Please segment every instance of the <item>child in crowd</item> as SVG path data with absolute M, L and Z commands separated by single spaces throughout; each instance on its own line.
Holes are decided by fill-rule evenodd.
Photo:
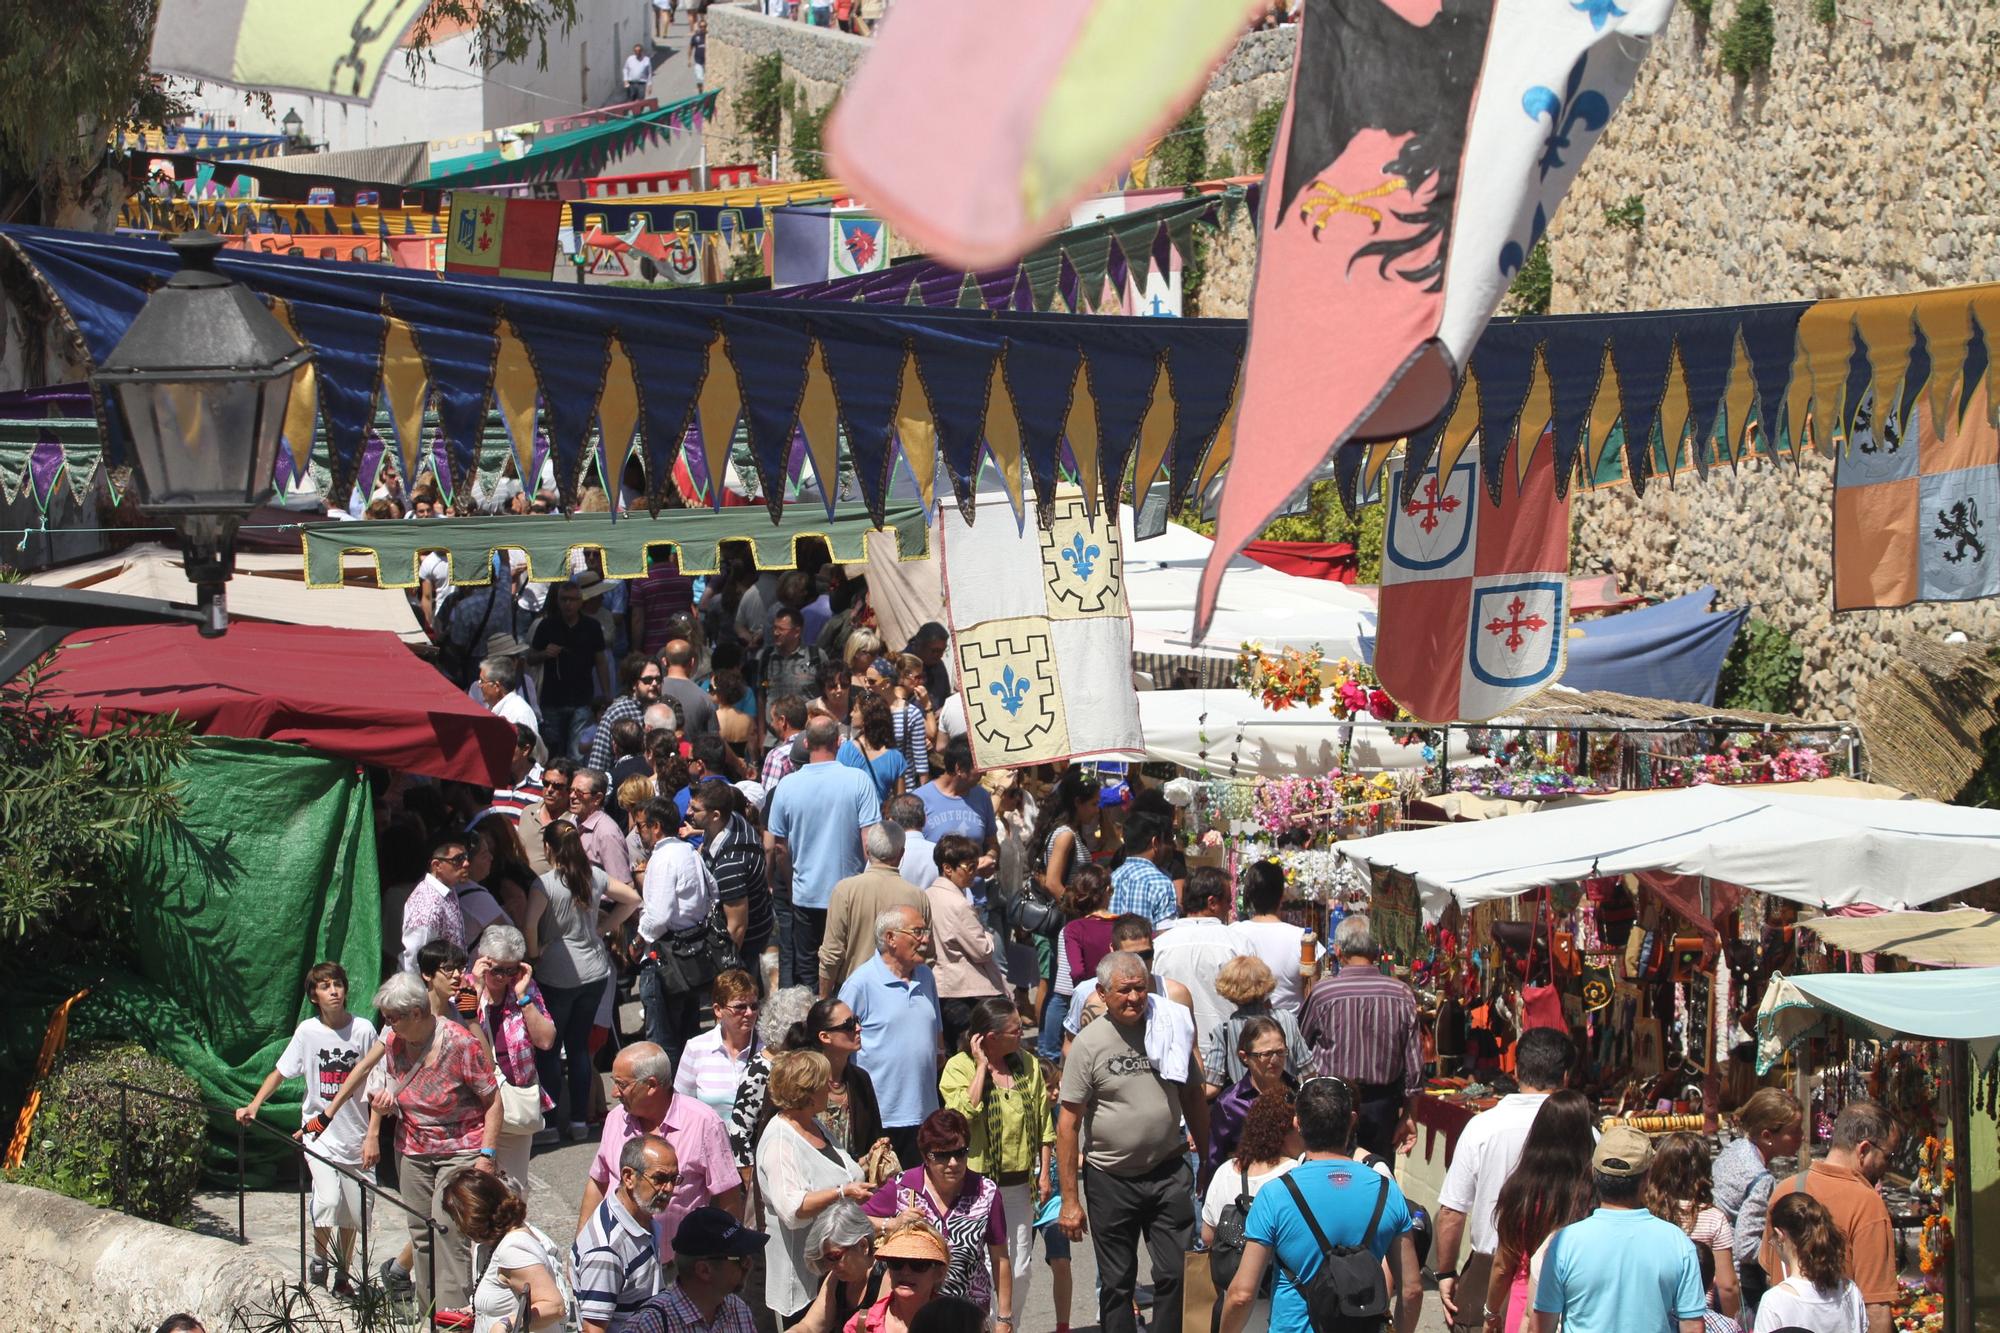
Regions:
M 254 1120 L 265 1101 L 288 1079 L 305 1079 L 300 1120 L 308 1121 L 331 1104 L 347 1077 L 377 1038 L 376 1028 L 369 1020 L 352 1015 L 347 1009 L 348 977 L 338 962 L 320 962 L 306 974 L 305 991 L 318 1012 L 301 1022 L 251 1102 L 235 1111 L 238 1121 Z M 338 1254 L 334 1292 L 354 1295 L 350 1264 L 362 1213 L 359 1187 L 327 1162 L 361 1171 L 361 1149 L 372 1123 L 365 1099 L 356 1097 L 323 1130 L 302 1140 L 313 1153 L 306 1158 L 313 1186 L 310 1208 L 316 1254 L 310 1269 L 313 1283 L 327 1286 L 331 1259 Z M 329 1252 L 330 1233 L 336 1232 L 334 1253 Z

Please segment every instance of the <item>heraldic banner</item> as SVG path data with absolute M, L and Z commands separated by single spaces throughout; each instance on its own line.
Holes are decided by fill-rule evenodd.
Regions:
M 559 200 L 511 199 L 469 191 L 454 191 L 447 196 L 448 229 L 446 255 L 446 273 L 547 281 L 552 277 L 563 202 Z
M 954 662 L 975 761 L 982 768 L 1008 768 L 1093 755 L 1143 756 L 1143 741 L 1132 677 L 1132 637 L 1118 525 L 1105 509 L 1090 517 L 1079 493 L 1068 488 L 1058 494 L 1051 527 L 1019 526 L 1005 499 L 985 503 L 977 525 L 968 524 L 955 506 L 942 506 L 939 521 L 940 558 Z
M 1486 722 L 1559 680 L 1564 666 L 1568 595 L 1569 507 L 1553 485 L 1551 439 L 1545 433 L 1524 469 L 1509 468 L 1497 506 L 1488 499 L 1476 454 L 1469 451 L 1441 475 L 1424 476 L 1404 501 L 1402 459 L 1393 462 L 1385 486 L 1387 512 L 1375 668 L 1384 689 L 1406 710 L 1425 723 Z
M 1900 414 L 1878 415 L 1872 396 L 1837 449 L 1834 509 L 1834 604 L 1837 611 L 1905 606 L 1917 602 L 1952 602 L 2000 595 L 2000 551 L 1995 550 L 2000 514 L 2000 442 L 1985 376 L 1968 375 L 1958 399 L 1940 404 L 1914 393 Z

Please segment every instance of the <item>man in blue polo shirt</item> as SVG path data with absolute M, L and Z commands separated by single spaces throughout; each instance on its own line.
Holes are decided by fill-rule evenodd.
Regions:
M 1267 1182 L 1257 1192 L 1246 1221 L 1244 1254 L 1224 1300 L 1221 1333 L 1242 1333 L 1273 1255 L 1279 1266 L 1269 1325 L 1271 1333 L 1311 1333 L 1304 1290 L 1316 1277 L 1326 1253 L 1312 1227 L 1333 1247 L 1369 1248 L 1377 1259 L 1387 1258 L 1397 1287 L 1393 1321 L 1398 1333 L 1413 1333 L 1422 1303 L 1421 1274 L 1412 1240 L 1410 1207 L 1394 1182 L 1351 1157 L 1359 1112 L 1353 1090 L 1339 1078 L 1321 1077 L 1309 1080 L 1298 1090 L 1294 1117 L 1306 1152 L 1301 1163 L 1284 1176 Z M 1312 1225 L 1300 1210 L 1299 1196 L 1311 1211 Z M 1296 1197 L 1285 1181 L 1298 1187 Z
M 841 740 L 837 721 L 819 716 L 804 729 L 809 762 L 788 775 L 772 796 L 767 814 L 765 843 L 771 883 L 783 882 L 778 853 L 789 852 L 793 921 L 790 957 L 781 957 L 781 984 L 818 987 L 818 957 L 833 889 L 838 881 L 860 874 L 865 866 L 861 830 L 880 822 L 879 799 L 871 775 L 835 761 Z
M 876 954 L 847 977 L 837 996 L 861 1024 L 861 1050 L 855 1058 L 872 1081 L 884 1130 L 902 1161 L 922 1161 L 916 1134 L 924 1119 L 940 1106 L 938 1082 L 942 1036 L 940 1005 L 932 970 L 922 962 L 931 935 L 922 910 L 899 904 L 883 910 L 875 919 Z
M 1587 1217 L 1556 1232 L 1549 1242 L 1534 1295 L 1536 1333 L 1553 1333 L 1558 1326 L 1571 1333 L 1701 1333 L 1706 1303 L 1695 1247 L 1680 1227 L 1648 1212 L 1640 1198 L 1654 1152 L 1646 1134 L 1621 1125 L 1603 1134 L 1591 1156 L 1600 1206 Z

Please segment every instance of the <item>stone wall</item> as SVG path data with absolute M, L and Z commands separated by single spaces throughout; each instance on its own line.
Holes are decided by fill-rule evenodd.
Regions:
M 758 60 L 774 53 L 782 56 L 785 78 L 796 87 L 804 106 L 816 111 L 830 104 L 872 46 L 865 38 L 764 15 L 752 6 L 716 4 L 710 6 L 707 73 L 708 86 L 722 89 L 715 115 L 707 124 L 705 137 L 708 159 L 713 162 L 755 161 L 750 141 L 743 127 L 742 92 L 749 86 L 752 68 Z M 827 173 L 821 164 L 794 163 L 789 159 L 793 117 L 787 112 L 780 136 L 781 179 L 814 179 Z
M 169 1313 L 188 1311 L 213 1329 L 255 1326 L 254 1318 L 238 1323 L 231 1315 L 271 1307 L 276 1290 L 299 1275 L 236 1243 L 133 1218 L 38 1189 L 0 1184 L 0 1284 L 12 1294 L 13 1324 L 50 1333 L 124 1333 L 155 1328 Z M 329 1307 L 310 1326 L 334 1331 L 347 1327 L 343 1317 Z
M 1552 226 L 1553 311 L 1610 311 L 1868 295 L 2000 280 L 2000 121 L 1991 108 L 2000 8 L 1927 0 L 1840 0 L 1831 26 L 1813 20 L 1809 0 L 1773 0 L 1777 41 L 1770 71 L 1742 86 L 1718 64 L 1721 37 L 1738 0 L 1718 0 L 1706 25 L 1682 4 Z M 1762 462 L 1651 487 L 1641 500 L 1622 487 L 1579 499 L 1578 568 L 1609 567 L 1640 592 L 1671 596 L 1712 581 L 1727 605 L 1740 605 L 1793 633 L 1804 654 L 1803 708 L 1815 714 L 1851 710 L 1855 689 L 1892 657 L 1899 636 L 1962 630 L 1976 640 L 2000 640 L 2000 600 L 1834 616 L 1831 604 L 1831 463 L 1814 455 L 1797 466 Z M 1609 227 L 1603 210 L 1635 196 L 1644 204 L 1644 223 L 1636 233 Z

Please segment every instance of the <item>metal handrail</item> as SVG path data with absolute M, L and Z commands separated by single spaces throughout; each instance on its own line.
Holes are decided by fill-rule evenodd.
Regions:
M 421 1222 L 428 1235 L 429 1288 L 434 1304 L 437 1297 L 436 1268 L 439 1239 L 439 1226 L 430 1216 L 411 1207 L 394 1191 L 388 1190 L 345 1163 L 335 1162 L 281 1129 L 257 1120 L 237 1120 L 234 1108 L 113 1079 L 108 1084 L 119 1091 L 118 1170 L 115 1174 L 114 1201 L 120 1211 L 127 1211 L 126 1182 L 129 1175 L 126 1156 L 129 1151 L 128 1094 L 135 1093 L 225 1117 L 235 1129 L 236 1153 L 238 1244 L 248 1244 L 245 1200 L 247 1191 L 244 1163 L 247 1130 L 254 1130 L 300 1155 L 317 1161 L 353 1181 L 362 1190 L 362 1214 L 360 1227 L 361 1285 L 365 1287 L 373 1275 L 370 1253 L 371 1200 L 384 1200 Z M 308 1286 L 307 1233 L 309 1226 L 307 1192 L 310 1173 L 300 1162 L 298 1195 L 300 1287 Z

